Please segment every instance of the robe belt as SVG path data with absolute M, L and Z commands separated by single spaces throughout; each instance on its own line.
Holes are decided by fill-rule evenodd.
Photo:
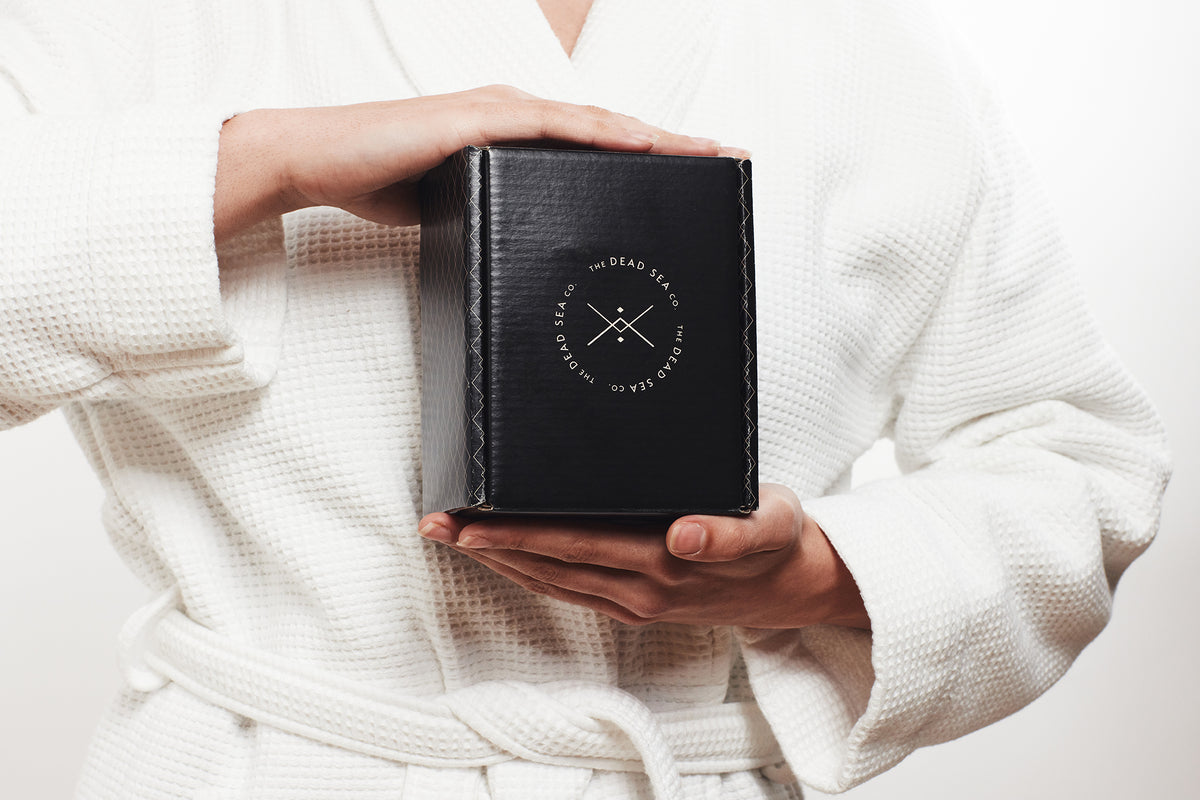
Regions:
M 684 800 L 682 775 L 722 773 L 763 768 L 786 773 L 778 744 L 756 703 L 745 702 L 654 712 L 630 694 L 612 686 L 581 681 L 562 681 L 537 685 L 516 681 L 486 681 L 438 696 L 408 696 L 307 667 L 302 663 L 238 643 L 193 621 L 181 611 L 178 590 L 170 590 L 132 615 L 120 634 L 123 670 L 130 687 L 147 693 L 172 682 L 219 707 L 288 732 L 356 752 L 423 767 L 484 767 L 518 759 L 548 765 L 646 773 L 659 800 Z

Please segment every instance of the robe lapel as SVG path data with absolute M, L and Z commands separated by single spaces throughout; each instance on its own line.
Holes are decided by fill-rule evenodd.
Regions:
M 536 95 L 576 102 L 577 83 L 570 63 L 535 0 L 374 0 L 376 8 L 399 61 L 421 95 L 458 91 L 496 83 L 510 84 Z
M 623 112 L 668 129 L 678 130 L 704 76 L 717 37 L 716 0 L 596 0 L 571 60 L 588 102 Z
M 572 57 L 568 59 L 535 0 L 374 0 L 376 10 L 403 68 L 421 95 L 451 92 L 494 83 L 508 83 L 540 96 L 572 102 L 599 104 L 671 129 L 683 119 L 701 79 L 717 35 L 715 0 L 595 0 Z

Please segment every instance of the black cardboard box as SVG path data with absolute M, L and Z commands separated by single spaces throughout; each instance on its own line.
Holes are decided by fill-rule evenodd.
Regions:
M 756 387 L 750 162 L 734 159 L 501 147 L 467 147 L 422 180 L 421 289 L 423 364 L 423 510 L 609 515 L 745 514 L 757 507 Z

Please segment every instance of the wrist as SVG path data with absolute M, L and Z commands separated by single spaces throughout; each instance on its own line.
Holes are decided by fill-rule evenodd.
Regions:
M 802 518 L 800 538 L 800 560 L 806 574 L 804 580 L 810 593 L 810 609 L 814 614 L 816 623 L 837 625 L 870 630 L 871 624 L 857 584 L 845 563 L 815 520 L 805 514 Z
M 286 149 L 278 144 L 288 140 L 280 128 L 281 112 L 269 109 L 246 111 L 227 120 L 223 126 L 220 135 L 214 195 L 214 238 L 219 242 L 263 220 L 295 210 L 305 205 L 290 188 Z

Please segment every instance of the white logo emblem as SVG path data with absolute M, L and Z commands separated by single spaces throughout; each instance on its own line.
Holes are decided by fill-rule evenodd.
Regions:
M 677 370 L 684 351 L 685 313 L 671 280 L 658 267 L 627 256 L 609 256 L 570 271 L 571 277 L 559 296 L 552 296 L 553 304 L 547 319 L 557 359 L 584 383 L 616 393 L 640 394 L 671 378 Z
M 653 308 L 653 303 L 645 309 L 630 321 L 626 321 L 622 316 L 618 316 L 615 320 L 611 320 L 591 304 L 587 303 L 588 307 L 607 324 L 592 340 L 587 343 L 589 347 L 610 330 L 614 330 L 618 334 L 617 341 L 623 343 L 624 337 L 620 335 L 626 331 L 631 331 L 653 349 L 654 344 L 645 336 L 635 328 L 634 324 L 643 317 Z M 616 312 L 621 315 L 625 310 L 618 305 Z

